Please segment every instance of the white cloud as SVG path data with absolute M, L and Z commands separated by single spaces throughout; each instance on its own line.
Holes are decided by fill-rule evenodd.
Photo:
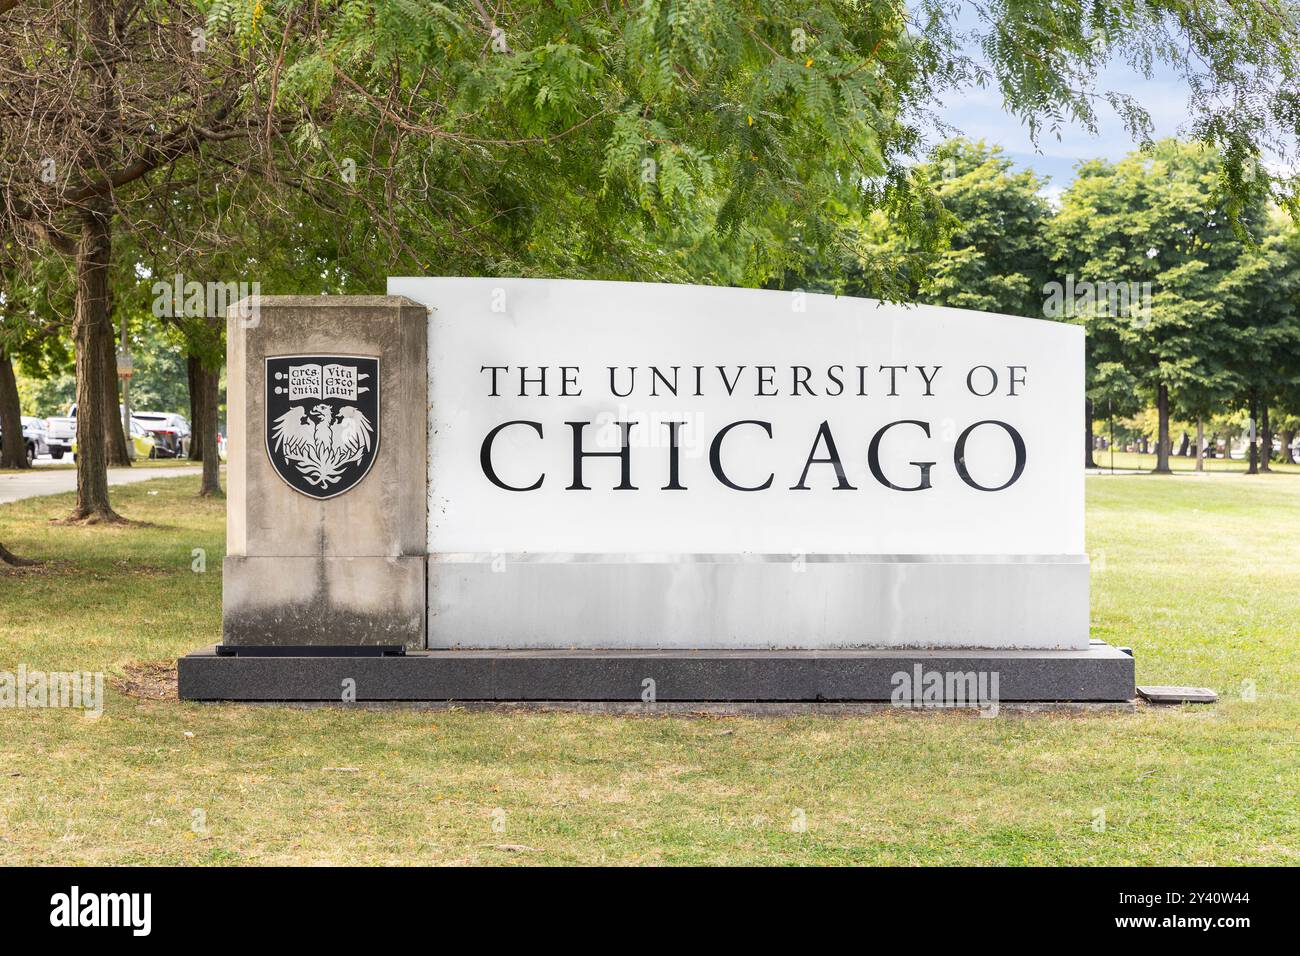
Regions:
M 1062 198 L 1065 191 L 1065 187 L 1058 185 L 1049 185 L 1037 191 L 1037 195 L 1044 199 L 1054 209 L 1059 209 L 1061 204 Z

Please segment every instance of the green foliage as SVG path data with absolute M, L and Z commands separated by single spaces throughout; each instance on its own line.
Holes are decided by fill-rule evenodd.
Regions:
M 1040 194 L 1045 183 L 1029 170 L 1015 171 L 999 147 L 958 139 L 943 145 L 919 172 L 933 183 L 936 195 L 954 221 L 949 247 L 938 254 L 918 286 L 916 299 L 934 304 L 1035 317 L 1042 317 L 1042 286 L 1048 274 L 1048 263 L 1043 233 L 1051 210 Z M 919 253 L 924 251 L 914 247 L 908 251 Z
M 1047 233 L 1061 284 L 1095 293 L 1071 304 L 1088 331 L 1090 393 L 1096 400 L 1123 403 L 1135 385 L 1150 399 L 1160 384 L 1168 388 L 1175 404 L 1190 413 L 1204 414 L 1228 399 L 1240 385 L 1242 366 L 1238 345 L 1242 308 L 1225 294 L 1224 284 L 1250 257 L 1265 227 L 1264 195 L 1256 188 L 1251 205 L 1239 207 L 1236 223 L 1216 196 L 1219 156 L 1194 144 L 1165 140 L 1114 163 L 1095 161 L 1082 165 Z
M 186 362 L 186 340 L 177 331 L 160 327 L 157 323 L 141 322 L 132 336 L 131 346 L 134 359 L 134 374 L 129 385 L 132 410 L 176 412 L 189 417 L 190 411 Z
M 224 0 L 210 8 L 209 26 L 282 61 L 249 88 L 248 97 L 295 121 L 293 134 L 277 142 L 276 165 L 311 190 L 309 216 L 319 219 L 352 284 L 373 287 L 387 274 L 402 272 L 532 275 L 760 284 L 809 256 L 851 242 L 858 219 L 883 207 L 905 232 L 923 221 L 923 198 L 906 174 L 907 156 L 919 139 L 914 117 L 903 119 L 903 101 L 921 96 L 935 68 L 908 34 L 904 10 L 881 4 L 654 0 L 619 7 L 582 1 L 517 6 L 488 21 L 486 9 L 381 0 L 347 3 L 331 19 L 298 29 L 309 17 L 302 3 Z M 280 193 L 275 203 L 305 209 Z
M 847 293 L 1041 318 L 1043 307 L 1041 288 L 1050 271 L 1044 233 L 1051 209 L 1040 194 L 1045 183 L 1028 170 L 1016 171 L 999 147 L 958 138 L 941 145 L 926 163 L 916 166 L 909 175 L 912 188 L 925 198 L 927 211 L 925 228 L 909 232 L 898 228 L 898 221 L 879 211 L 867 217 L 852 252 L 786 283 Z
M 53 257 L 36 262 L 33 268 L 21 270 L 15 257 L 4 256 L 0 258 L 0 347 L 14 363 L 17 373 L 29 378 L 44 379 L 70 375 L 73 364 L 71 341 L 68 337 L 72 308 L 72 284 L 65 263 Z
M 37 377 L 31 377 L 20 374 L 18 382 L 22 410 L 23 414 L 45 418 L 65 415 L 68 408 L 76 399 L 74 374 L 68 372 L 56 375 L 44 375 Z
M 1300 410 L 1300 231 L 1289 223 L 1260 244 L 1246 248 L 1236 266 L 1226 274 L 1213 292 L 1231 318 L 1231 329 L 1219 348 L 1231 350 L 1228 359 L 1235 374 L 1228 392 L 1236 404 L 1245 407 L 1252 399 L 1294 414 Z

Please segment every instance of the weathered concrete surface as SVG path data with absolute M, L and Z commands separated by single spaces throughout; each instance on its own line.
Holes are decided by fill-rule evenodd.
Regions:
M 406 298 L 384 296 L 260 296 L 231 307 L 227 327 L 229 463 L 223 638 L 229 643 L 401 643 L 415 648 L 423 645 L 426 478 L 427 310 Z M 327 500 L 315 500 L 290 488 L 276 473 L 266 451 L 265 362 L 268 357 L 297 354 L 369 356 L 379 358 L 379 430 L 376 457 L 367 475 L 349 491 Z
M 266 700 L 340 700 L 344 680 L 352 680 L 357 700 L 604 701 L 661 701 L 891 701 L 901 674 L 985 675 L 985 687 L 995 690 L 991 702 L 1038 701 L 1130 701 L 1134 694 L 1134 658 L 1098 641 L 1082 651 L 538 651 L 534 650 L 424 651 L 401 657 L 218 657 L 211 648 L 182 658 L 179 665 L 180 697 L 187 699 Z
M 429 557 L 429 648 L 995 648 L 1082 650 L 1089 646 L 1087 555 L 740 555 L 542 555 L 436 554 Z
M 223 637 L 226 643 L 252 645 L 318 644 L 398 644 L 413 648 L 423 647 L 425 565 L 423 556 L 373 557 L 319 556 L 313 557 L 264 557 L 227 556 L 223 565 Z

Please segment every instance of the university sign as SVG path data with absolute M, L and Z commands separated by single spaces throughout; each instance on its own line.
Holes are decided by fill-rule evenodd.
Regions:
M 360 698 L 618 700 L 669 700 L 889 700 L 901 671 L 997 672 L 1002 699 L 1129 699 L 1132 658 L 1089 639 L 1082 468 L 1083 333 L 1071 324 L 794 292 L 623 283 L 455 278 L 392 278 L 387 297 L 261 297 L 258 324 L 229 324 L 230 502 L 223 647 L 182 661 L 182 687 L 190 696 L 334 698 L 333 675 L 355 672 Z

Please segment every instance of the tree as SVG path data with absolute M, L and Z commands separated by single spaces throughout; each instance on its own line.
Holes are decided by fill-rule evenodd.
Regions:
M 956 138 L 936 148 L 926 163 L 918 165 L 911 174 L 920 194 L 932 205 L 929 228 L 902 229 L 888 211 L 875 211 L 864 221 L 861 244 L 839 260 L 786 283 L 838 292 L 1035 317 L 1043 315 L 1040 288 L 1047 275 L 1048 262 L 1042 229 L 1051 209 L 1039 193 L 1045 183 L 1028 170 L 1016 172 L 999 147 Z
M 19 303 L 11 289 L 0 293 L 0 468 L 18 469 L 28 467 L 22 435 L 21 410 L 17 385 L 10 349 L 14 348 L 26 329 L 25 317 L 21 315 Z M 0 276 L 4 276 L 4 271 L 0 268 Z M 8 441 L 4 441 L 5 436 L 9 436 Z
M 58 341 L 66 331 L 66 323 L 51 313 L 62 287 L 58 270 L 47 268 L 23 282 L 11 256 L 0 256 L 0 431 L 5 435 L 22 435 L 21 414 L 15 364 L 27 370 L 46 369 L 66 363 L 66 356 L 58 346 Z M 27 468 L 28 464 L 22 440 L 12 440 L 0 448 L 0 468 Z
M 1095 329 L 1085 320 L 1085 363 L 1086 377 L 1085 400 L 1085 467 L 1098 468 L 1092 446 L 1095 419 L 1103 415 L 1111 422 L 1118 418 L 1130 418 L 1141 411 L 1136 378 L 1120 361 L 1098 359 L 1114 353 L 1104 338 L 1106 329 Z
M 1283 406 L 1284 411 L 1275 418 L 1275 425 L 1280 442 L 1280 461 L 1284 464 L 1297 464 L 1293 448 L 1296 438 L 1300 431 L 1300 414 L 1292 410 L 1300 406 L 1296 404 L 1296 396 L 1288 393 Z
M 1014 171 L 1011 161 L 1004 156 L 1000 147 L 956 139 L 939 148 L 926 172 L 936 183 L 936 195 L 957 223 L 947 249 L 942 251 L 917 289 L 916 300 L 929 303 L 1030 317 L 1043 317 L 1042 287 L 1050 272 L 1043 230 L 1052 210 L 1040 193 L 1046 184 L 1030 170 Z
M 211 26 L 234 31 L 242 45 L 278 66 L 255 89 L 281 118 L 296 117 L 275 180 L 304 190 L 336 219 L 340 260 L 356 280 L 392 270 L 456 269 L 463 272 L 760 283 L 856 252 L 866 216 L 883 211 L 897 228 L 926 240 L 934 236 L 932 196 L 911 169 L 935 94 L 948 88 L 995 83 L 1014 112 L 1042 132 L 1067 113 L 1090 122 L 1098 99 L 1110 100 L 1139 132 L 1150 127 L 1141 105 L 1122 93 L 1097 89 L 1098 68 L 1110 59 L 1127 59 L 1142 69 L 1163 61 L 1196 82 L 1192 118 L 1206 142 L 1223 145 L 1219 184 L 1230 197 L 1266 131 L 1293 108 L 1294 28 L 1263 15 L 1246 0 L 1228 0 L 1241 13 L 1232 36 L 1179 0 L 1154 9 L 1121 1 L 1060 10 L 1053 2 L 901 5 L 781 0 L 726 0 L 709 4 L 654 0 L 629 6 L 568 1 L 491 10 L 477 0 L 465 8 L 360 1 L 349 16 L 326 21 L 304 3 L 228 0 L 214 5 Z M 960 52 L 972 9 L 987 68 Z M 1123 32 L 1124 45 L 1097 42 Z
M 12 361 L 8 353 L 0 346 L 0 468 L 20 469 L 28 467 L 17 384 Z
M 1233 316 L 1222 299 L 1220 285 L 1263 230 L 1263 195 L 1256 190 L 1251 204 L 1239 204 L 1235 222 L 1215 197 L 1219 157 L 1197 145 L 1164 139 L 1150 150 L 1135 152 L 1114 165 L 1100 160 L 1082 165 L 1050 229 L 1056 259 L 1070 307 L 1082 315 L 1092 341 L 1094 363 L 1123 365 L 1158 408 L 1157 472 L 1169 473 L 1171 401 L 1181 395 L 1203 406 L 1208 396 L 1230 391 L 1234 367 L 1223 346 L 1234 339 Z
M 1245 250 L 1236 268 L 1224 276 L 1217 293 L 1231 316 L 1231 328 L 1225 338 L 1236 373 L 1231 396 L 1237 406 L 1246 408 L 1255 431 L 1249 449 L 1249 472 L 1268 471 L 1272 448 L 1269 409 L 1289 402 L 1300 383 L 1300 234 L 1293 223 L 1275 223 L 1273 232 L 1262 244 Z M 1265 450 L 1261 460 L 1258 448 Z
M 0 437 L 9 436 L 0 449 L 0 468 L 27 468 L 28 464 L 26 457 L 17 384 L 10 350 L 25 340 L 30 342 L 28 318 L 22 314 L 23 299 L 18 295 L 4 267 L 9 264 L 0 257 L 0 277 L 5 278 L 5 290 L 0 292 Z M 16 566 L 30 566 L 38 562 L 15 555 L 0 541 L 0 563 Z
M 71 518 L 92 522 L 120 520 L 109 503 L 106 469 L 107 417 L 116 413 L 112 360 L 111 287 L 114 227 L 128 214 L 131 200 L 150 186 L 150 175 L 211 144 L 245 137 L 259 124 L 256 112 L 240 112 L 250 76 L 236 45 L 207 47 L 197 6 L 182 0 L 138 0 L 118 4 L 105 0 L 68 4 L 44 0 L 23 0 L 0 9 L 0 85 L 5 107 L 0 113 L 0 141 L 6 160 L 0 179 L 0 239 L 27 242 L 33 257 L 55 252 L 73 260 L 76 292 L 73 325 L 77 379 L 77 502 Z

